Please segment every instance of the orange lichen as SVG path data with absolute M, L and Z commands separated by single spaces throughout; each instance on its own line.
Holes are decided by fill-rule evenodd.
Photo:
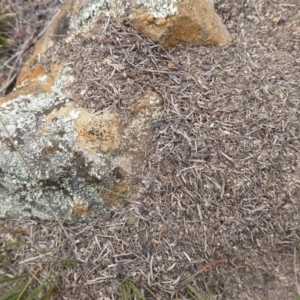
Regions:
M 153 22 L 154 22 L 156 26 L 161 26 L 166 24 L 167 23 L 167 19 L 163 18 L 155 18 Z
M 75 129 L 78 134 L 77 141 L 77 145 L 81 148 L 86 150 L 90 152 L 94 152 L 99 149 L 103 152 L 108 152 L 118 150 L 120 146 L 122 137 L 117 113 L 104 112 L 100 115 L 95 115 L 91 114 L 84 109 L 80 109 L 80 116 L 76 119 L 75 124 Z
M 75 204 L 72 209 L 79 219 L 92 213 L 92 209 L 91 208 L 87 209 L 85 208 L 83 204 L 77 203 L 79 204 Z

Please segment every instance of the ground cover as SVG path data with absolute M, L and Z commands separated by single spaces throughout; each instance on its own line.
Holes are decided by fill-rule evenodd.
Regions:
M 129 115 L 130 100 L 140 97 L 148 90 L 154 90 L 164 98 L 164 109 L 160 122 L 153 125 L 154 136 L 149 145 L 142 172 L 131 174 L 140 182 L 126 200 L 120 199 L 120 207 L 113 213 L 90 224 L 64 225 L 73 244 L 64 234 L 59 224 L 49 222 L 6 220 L 2 222 L 3 227 L 21 231 L 23 240 L 60 258 L 76 259 L 79 263 L 68 269 L 57 285 L 58 293 L 68 299 L 98 299 L 102 297 L 119 298 L 121 284 L 129 280 L 149 299 L 191 299 L 186 287 L 195 286 L 218 299 L 296 299 L 300 294 L 298 282 L 300 258 L 299 227 L 299 177 L 300 129 L 299 125 L 300 65 L 300 9 L 298 1 L 246 1 L 216 0 L 216 8 L 232 34 L 233 44 L 220 48 L 211 48 L 183 46 L 167 51 L 126 26 L 126 20 L 103 18 L 90 34 L 78 35 L 76 43 L 85 46 L 86 51 L 71 45 L 74 57 L 80 56 L 85 63 L 78 73 L 74 67 L 75 82 L 70 91 L 79 104 L 97 113 L 104 109 L 116 110 L 120 113 Z M 32 258 L 32 252 L 24 246 L 14 256 L 14 260 L 4 265 L 4 273 L 16 276 L 25 273 L 22 261 Z M 67 45 L 60 44 L 57 51 L 59 60 L 67 58 Z M 3 245 L 16 238 L 3 230 L 1 236 Z M 75 98 L 83 87 L 87 88 L 86 97 Z M 107 61 L 97 71 L 97 61 L 101 63 Z M 102 43 L 105 47 L 96 47 L 97 43 Z M 45 275 L 51 270 L 44 268 Z

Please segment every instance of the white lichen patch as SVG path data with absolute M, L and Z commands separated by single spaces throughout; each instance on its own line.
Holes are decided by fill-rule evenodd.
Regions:
M 150 1 L 137 0 L 137 3 L 140 4 L 145 5 L 148 9 L 148 14 L 156 18 L 167 18 L 168 16 L 175 15 L 178 13 L 177 4 L 177 0 L 148 0 Z
M 138 7 L 142 5 L 148 8 L 148 14 L 156 18 L 166 18 L 169 16 L 178 14 L 177 4 L 177 0 L 151 0 L 147 1 L 141 0 L 85 0 L 81 6 L 79 14 L 72 19 L 71 24 L 71 28 L 77 29 L 84 24 L 87 24 L 87 20 L 91 20 L 93 19 L 101 14 L 114 17 L 121 16 L 125 14 L 128 9 Z
M 124 14 L 125 10 L 128 5 L 128 1 L 104 0 L 91 0 L 87 1 L 82 1 L 81 9 L 77 16 L 73 16 L 72 21 L 71 19 L 70 27 L 77 30 L 82 26 L 88 24 L 87 20 L 91 20 L 101 14 L 103 14 L 107 16 L 111 16 L 116 17 L 116 16 Z

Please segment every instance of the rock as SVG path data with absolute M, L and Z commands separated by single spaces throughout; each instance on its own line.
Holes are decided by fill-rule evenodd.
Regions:
M 213 0 L 153 0 L 145 1 L 141 0 L 121 1 L 97 1 L 77 0 L 77 14 L 73 19 L 73 26 L 77 26 L 87 19 L 101 12 L 107 14 L 118 16 L 128 14 L 131 25 L 137 30 L 145 34 L 154 41 L 159 42 L 166 48 L 171 48 L 179 44 L 187 44 L 209 46 L 220 46 L 228 44 L 232 41 L 228 31 L 221 19 L 214 10 L 214 5 Z
M 163 17 L 155 17 L 151 16 L 150 10 L 145 6 L 135 9 L 131 9 L 129 17 L 134 28 L 142 32 L 155 41 L 160 42 L 165 48 L 171 48 L 179 44 L 188 44 L 210 46 L 225 45 L 231 42 L 230 34 L 222 22 L 219 16 L 215 13 L 212 0 L 185 0 L 183 1 L 173 1 L 176 13 L 172 15 L 162 14 L 158 14 Z
M 99 33 L 99 23 L 105 27 L 111 19 L 104 14 L 114 16 L 130 12 L 131 16 L 141 8 L 140 12 L 132 22 L 135 27 L 151 36 L 152 28 L 157 28 L 160 33 L 152 37 L 171 47 L 181 42 L 198 42 L 197 34 L 201 35 L 197 23 L 202 17 L 192 10 L 204 10 L 211 20 L 220 20 L 213 11 L 212 3 L 209 10 L 200 4 L 183 1 L 180 5 L 174 0 L 170 6 L 155 6 L 156 0 L 148 3 L 146 8 L 133 1 L 122 5 L 117 2 L 89 1 L 76 0 L 68 1 L 50 25 L 43 38 L 36 43 L 34 52 L 19 74 L 15 90 L 0 100 L 1 117 L 0 132 L 0 218 L 38 218 L 48 220 L 58 218 L 70 222 L 95 218 L 104 215 L 115 207 L 124 205 L 124 198 L 133 188 L 139 180 L 138 176 L 131 175 L 141 173 L 144 163 L 144 157 L 155 128 L 162 125 L 160 113 L 164 100 L 153 90 L 146 91 L 138 97 L 132 97 L 141 89 L 137 87 L 135 94 L 125 96 L 127 103 L 117 89 L 122 85 L 127 86 L 127 91 L 131 91 L 134 81 L 146 76 L 126 63 L 122 57 L 111 54 L 111 46 L 116 45 L 114 40 Z M 225 43 L 226 39 L 219 42 L 207 34 L 202 34 L 208 45 Z M 97 75 L 101 70 L 103 78 L 109 78 L 103 83 L 88 77 Z M 186 21 L 189 25 L 189 30 L 194 27 L 193 36 L 185 37 Z M 97 49 L 94 63 L 89 64 L 89 55 Z M 130 50 L 132 45 L 127 39 L 131 31 L 122 34 Z M 146 43 L 140 60 L 143 61 L 149 49 Z M 215 26 L 213 21 L 206 21 L 206 29 Z M 117 74 L 114 87 L 110 81 L 112 74 Z M 144 20 L 145 28 L 135 25 L 143 23 L 137 20 Z M 168 70 L 173 68 L 170 61 L 167 65 Z
M 151 122 L 158 118 L 162 100 L 157 94 L 150 92 L 133 107 L 134 114 L 131 120 L 124 119 L 115 112 L 105 111 L 97 116 L 80 107 L 76 108 L 73 102 L 68 102 L 58 84 L 64 79 L 60 77 L 55 84 L 55 90 L 46 94 L 18 96 L 13 101 L 9 101 L 1 105 L 2 112 L 1 117 L 18 150 L 17 152 L 2 126 L 0 133 L 0 176 L 1 180 L 0 193 L 1 217 L 16 218 L 37 217 L 43 219 L 53 219 L 52 208 L 59 217 L 70 221 L 88 217 L 96 217 L 105 213 L 113 207 L 121 204 L 122 198 L 128 194 L 132 188 L 134 181 L 130 175 L 135 168 L 142 168 L 143 158 L 151 132 Z M 32 177 L 31 172 L 51 203 L 51 209 L 40 192 L 38 187 Z M 22 160 L 23 155 L 26 165 Z

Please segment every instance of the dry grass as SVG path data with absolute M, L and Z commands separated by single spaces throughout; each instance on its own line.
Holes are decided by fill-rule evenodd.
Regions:
M 96 113 L 106 109 L 116 110 L 130 118 L 130 104 L 150 89 L 160 94 L 164 100 L 164 109 L 160 122 L 153 124 L 153 132 L 144 166 L 137 166 L 134 176 L 141 182 L 124 203 L 124 208 L 90 224 L 65 225 L 68 235 L 76 244 L 77 250 L 71 245 L 58 224 L 6 220 L 6 226 L 27 231 L 25 239 L 37 247 L 41 247 L 56 256 L 75 257 L 80 263 L 67 273 L 58 287 L 59 294 L 67 299 L 98 299 L 102 296 L 118 299 L 120 285 L 129 279 L 150 299 L 185 299 L 189 297 L 184 288 L 192 282 L 214 295 L 216 299 L 296 299 L 299 294 L 299 221 L 300 129 L 299 125 L 300 65 L 300 13 L 298 1 L 243 1 L 223 0 L 215 3 L 232 34 L 234 42 L 226 47 L 213 49 L 183 46 L 167 51 L 125 26 L 126 21 L 100 18 L 94 28 L 87 33 L 77 35 L 72 44 L 56 44 L 57 59 L 71 63 L 76 81 L 68 90 L 71 97 L 81 105 Z M 18 260 L 30 259 L 31 253 L 23 250 L 14 264 L 7 266 L 5 272 L 20 274 L 23 269 Z M 49 52 L 41 61 L 46 65 L 52 58 Z

